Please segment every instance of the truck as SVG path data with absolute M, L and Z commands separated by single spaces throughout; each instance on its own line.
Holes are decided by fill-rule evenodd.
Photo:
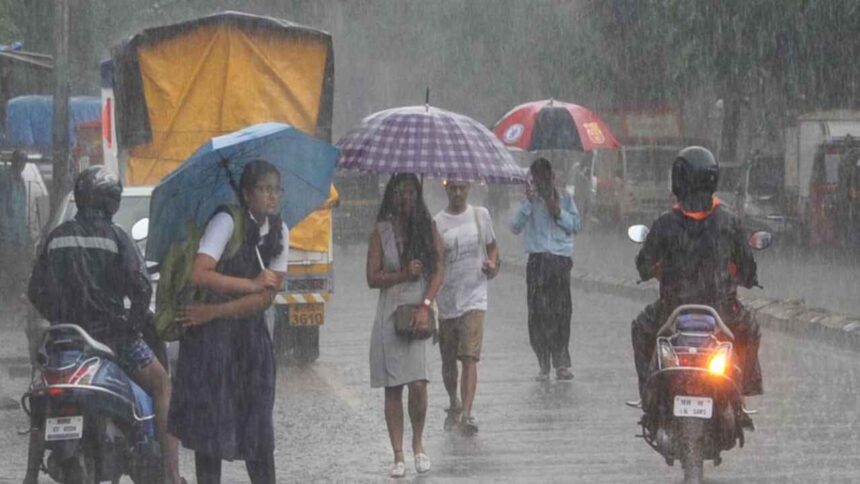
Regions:
M 671 166 L 677 152 L 686 145 L 683 135 L 680 112 L 665 108 L 649 110 L 621 110 L 606 118 L 621 144 L 621 148 L 612 150 L 598 150 L 592 158 L 590 171 L 591 181 L 591 215 L 602 223 L 616 224 L 634 220 L 650 222 L 663 212 L 670 208 L 673 200 L 670 184 Z
M 840 178 L 839 168 L 841 160 L 847 151 L 858 147 L 857 142 L 860 138 L 860 110 L 829 110 L 812 112 L 798 116 L 796 123 L 785 129 L 785 141 L 783 179 L 784 215 L 796 229 L 796 237 L 811 246 L 828 245 L 836 242 L 837 207 L 836 190 Z
M 323 141 L 331 142 L 334 73 L 332 37 L 327 32 L 280 19 L 234 12 L 223 12 L 184 22 L 147 29 L 114 47 L 111 60 L 102 64 L 102 121 L 105 164 L 120 172 L 127 185 L 154 185 L 180 165 L 195 150 L 212 137 L 238 130 L 248 125 L 270 121 L 287 123 Z M 310 363 L 319 357 L 319 328 L 325 321 L 325 307 L 334 289 L 334 260 L 332 248 L 332 209 L 338 198 L 333 185 L 327 202 L 290 230 L 290 259 L 285 287 L 276 297 L 272 325 L 274 347 L 277 360 Z

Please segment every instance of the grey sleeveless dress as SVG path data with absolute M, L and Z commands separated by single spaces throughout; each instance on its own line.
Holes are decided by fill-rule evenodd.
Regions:
M 420 304 L 423 300 L 427 283 L 424 277 L 416 281 L 402 283 L 380 290 L 375 320 L 371 335 L 370 354 L 370 362 L 371 384 L 373 388 L 398 386 L 420 380 L 429 380 L 430 371 L 428 361 L 428 352 L 432 339 L 418 340 L 409 340 L 402 338 L 395 333 L 394 327 L 393 314 L 397 307 L 403 304 Z M 383 266 L 386 271 L 400 271 L 400 261 L 397 243 L 391 222 L 379 222 L 376 227 L 381 239 L 383 254 Z

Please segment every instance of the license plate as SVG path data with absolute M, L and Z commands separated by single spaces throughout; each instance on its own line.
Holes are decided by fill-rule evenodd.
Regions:
M 289 324 L 292 326 L 318 326 L 324 324 L 325 309 L 323 303 L 310 303 L 308 304 L 298 304 L 289 306 Z
M 679 417 L 690 417 L 706 419 L 711 419 L 713 412 L 713 401 L 711 398 L 703 397 L 681 396 L 679 395 L 674 397 L 674 416 Z
M 83 416 L 69 416 L 71 417 L 46 418 L 45 440 L 49 441 L 72 440 L 81 438 L 83 431 Z

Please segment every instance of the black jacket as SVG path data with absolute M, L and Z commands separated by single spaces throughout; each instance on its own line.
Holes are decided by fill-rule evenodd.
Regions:
M 64 223 L 51 232 L 40 249 L 28 288 L 28 297 L 41 314 L 53 324 L 68 323 L 80 325 L 93 337 L 111 346 L 136 338 L 147 318 L 152 291 L 152 286 L 140 251 L 127 233 L 100 211 L 82 210 L 71 220 Z M 130 309 L 126 309 L 125 298 L 130 301 Z
M 636 259 L 637 268 L 642 280 L 659 277 L 661 300 L 669 312 L 681 304 L 704 304 L 712 306 L 722 314 L 733 314 L 737 308 L 737 286 L 751 287 L 757 284 L 756 263 L 738 219 L 719 205 L 710 212 L 685 213 L 678 207 L 658 218 L 653 225 Z

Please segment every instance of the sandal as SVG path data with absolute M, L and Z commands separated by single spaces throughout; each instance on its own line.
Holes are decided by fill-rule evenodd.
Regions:
M 461 418 L 462 410 L 461 406 L 454 408 L 449 408 L 445 410 L 448 414 L 443 425 L 444 431 L 450 431 L 456 428 L 459 424 Z
M 419 474 L 428 472 L 431 468 L 431 462 L 428 456 L 424 453 L 419 453 L 414 456 L 416 470 Z
M 395 462 L 391 467 L 389 472 L 389 476 L 393 478 L 401 478 L 405 476 L 406 472 L 406 468 L 404 462 L 400 461 L 401 462 Z

